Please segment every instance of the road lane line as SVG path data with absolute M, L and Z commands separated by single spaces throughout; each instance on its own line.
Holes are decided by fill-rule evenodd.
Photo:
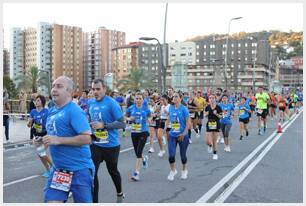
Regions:
M 34 175 L 29 177 L 28 177 L 17 180 L 4 184 L 3 183 L 3 187 L 9 186 L 10 185 L 15 184 L 28 180 L 41 176 L 39 175 Z M 132 147 L 128 147 L 130 148 L 127 148 L 123 150 L 120 151 L 120 153 L 122 153 L 135 149 Z M 158 141 L 156 140 L 152 141 L 155 143 Z M 150 142 L 149 142 L 144 145 L 146 145 L 150 144 Z
M 3 187 L 4 187 L 14 184 L 22 182 L 28 180 L 33 179 L 40 176 L 41 175 L 35 175 L 21 179 L 17 180 L 4 184 L 3 183 Z
M 277 130 L 274 131 L 274 132 L 251 153 L 244 159 L 229 173 L 225 176 L 214 186 L 199 199 L 195 202 L 198 203 L 205 203 L 218 191 L 224 186 L 226 182 L 227 182 L 243 168 L 259 151 L 277 134 L 276 132 Z M 286 121 L 282 126 L 282 129 L 285 125 L 289 124 L 290 121 Z
M 243 171 L 241 173 L 231 184 L 231 185 L 224 190 L 216 199 L 214 202 L 217 203 L 223 203 L 241 183 L 249 174 L 255 167 L 271 149 L 274 145 L 280 138 L 284 133 L 291 125 L 294 121 L 298 118 L 299 114 L 293 118 L 286 126 L 283 130 L 283 133 L 279 133 L 267 146 L 251 164 Z

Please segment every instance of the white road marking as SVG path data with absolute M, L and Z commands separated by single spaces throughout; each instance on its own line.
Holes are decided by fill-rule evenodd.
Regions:
M 260 154 L 239 176 L 235 179 L 229 187 L 228 186 L 224 192 L 219 196 L 218 196 L 214 202 L 217 203 L 223 203 L 232 193 L 241 183 L 255 167 L 263 158 L 269 151 L 273 146 L 280 138 L 284 133 L 283 133 L 279 133 L 268 145 Z M 291 121 L 283 130 L 283 132 L 285 132 L 289 127 L 296 119 L 299 115 L 296 115 Z
M 276 133 L 277 130 L 274 131 L 274 132 L 251 153 L 243 160 L 229 173 L 224 177 L 214 186 L 207 192 L 198 200 L 195 202 L 200 203 L 206 203 L 211 197 L 215 195 L 215 193 L 219 191 L 225 184 L 227 182 L 235 175 L 260 151 L 264 146 L 268 144 L 268 142 L 278 134 L 279 133 Z M 290 126 L 295 119 L 292 119 L 292 120 L 285 122 L 282 126 L 282 128 L 290 124 Z M 297 118 L 297 114 L 296 116 L 293 118 Z M 301 111 L 299 114 L 302 113 Z
M 41 175 L 34 175 L 29 177 L 28 177 L 17 180 L 7 183 L 3 184 L 3 188 L 4 187 L 14 184 L 22 182 L 28 180 L 33 179 L 40 176 Z

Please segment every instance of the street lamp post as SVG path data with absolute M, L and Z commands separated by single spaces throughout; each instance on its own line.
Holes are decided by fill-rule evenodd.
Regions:
M 229 22 L 228 29 L 228 31 L 226 39 L 225 57 L 224 64 L 225 64 L 224 67 L 224 72 L 225 86 L 226 91 L 227 89 L 227 58 L 228 48 L 228 44 L 230 29 L 231 21 L 236 20 L 238 20 L 242 18 L 243 17 L 234 17 L 236 18 L 231 18 Z
M 158 71 L 158 83 L 160 87 L 160 92 L 165 93 L 166 85 L 166 80 L 165 82 L 166 76 L 166 74 L 163 62 L 163 50 L 161 45 L 158 39 L 153 37 L 140 37 L 139 40 L 149 41 L 154 40 L 156 40 L 158 44 L 160 56 L 159 54 L 159 66 L 160 64 Z M 163 82 L 161 76 L 163 76 Z

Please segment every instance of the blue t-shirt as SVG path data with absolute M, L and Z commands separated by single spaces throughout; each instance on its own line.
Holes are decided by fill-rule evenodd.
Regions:
M 222 118 L 220 119 L 220 123 L 225 124 L 232 124 L 231 117 L 232 113 L 234 110 L 234 106 L 230 103 L 226 104 L 226 105 L 222 103 L 220 103 L 219 106 L 221 107 L 222 111 Z
M 46 123 L 48 115 L 48 109 L 44 108 L 39 112 L 38 113 L 37 109 L 33 109 L 30 113 L 30 118 L 34 119 L 33 120 L 33 124 L 35 124 L 42 127 L 42 128 L 41 132 L 37 131 L 37 132 L 42 133 L 42 132 L 46 132 Z M 35 125 L 34 126 L 35 128 Z
M 187 104 L 188 103 L 189 97 L 188 96 L 184 96 L 183 99 L 184 103 Z
M 184 105 L 180 105 L 179 108 L 176 108 L 175 105 L 170 105 L 169 110 L 169 117 L 171 128 L 170 132 L 169 133 L 172 137 L 176 138 L 181 135 L 184 131 L 186 127 L 187 120 L 189 117 L 189 113 L 188 109 Z
M 239 105 L 239 119 L 244 119 L 249 118 L 249 113 L 246 111 L 251 109 L 250 108 L 250 107 L 248 103 L 247 102 L 243 103 L 245 104 Z
M 144 97 L 143 106 L 148 107 L 149 101 L 149 97 Z
M 89 112 L 90 120 L 91 122 L 98 121 L 108 124 L 120 119 L 123 118 L 123 114 L 121 109 L 118 103 L 112 98 L 108 96 L 104 96 L 102 100 L 103 101 L 100 101 L 94 100 L 90 102 L 89 107 Z M 118 129 L 107 129 L 108 135 L 107 139 L 106 137 L 104 144 L 103 142 L 94 142 L 95 145 L 102 147 L 115 147 L 120 145 L 120 142 L 119 133 Z M 93 128 L 92 132 L 94 133 L 95 131 Z
M 143 106 L 141 108 L 137 108 L 136 104 L 135 104 L 131 106 L 126 110 L 126 112 L 127 116 L 131 117 L 130 116 L 135 118 L 133 122 L 132 123 L 132 131 L 133 133 L 146 132 L 149 130 L 147 122 L 149 115 L 150 117 L 151 112 L 148 106 L 141 105 Z M 139 125 L 141 126 L 136 126 Z
M 124 98 L 121 96 L 116 97 L 115 99 L 119 104 L 119 105 L 123 103 L 124 102 Z
M 90 132 L 90 127 L 88 122 L 84 111 L 77 105 L 71 101 L 67 104 L 61 108 L 57 108 L 56 106 L 49 110 L 49 114 L 47 120 L 46 127 L 48 135 L 56 136 L 66 138 L 70 138 L 80 134 L 84 132 Z M 88 168 L 94 169 L 94 165 L 91 157 L 91 153 L 89 145 L 76 146 L 66 145 L 50 145 L 49 147 L 54 166 L 58 169 L 63 169 L 71 171 L 75 171 Z
M 81 108 L 86 112 L 88 108 L 88 100 L 83 98 L 80 98 L 79 103 Z

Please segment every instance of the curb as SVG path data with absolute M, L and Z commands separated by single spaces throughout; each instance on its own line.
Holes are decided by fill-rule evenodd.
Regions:
M 28 147 L 32 145 L 32 141 L 30 140 L 26 140 L 28 141 L 17 142 L 15 143 L 3 144 L 3 149 L 6 150 L 17 148 L 22 147 Z

